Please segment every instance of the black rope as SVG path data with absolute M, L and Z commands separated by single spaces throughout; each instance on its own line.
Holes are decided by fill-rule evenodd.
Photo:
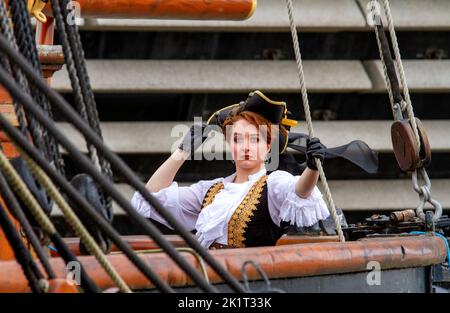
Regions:
M 19 128 L 24 135 L 28 136 L 29 134 L 26 122 L 26 119 L 25 114 L 22 107 L 15 101 L 13 101 L 13 105 L 16 116 L 19 124 Z M 10 73 L 12 73 L 12 69 L 7 58 L 3 55 L 5 54 L 0 54 L 0 62 L 3 67 Z M 3 30 L 2 28 L 2 33 L 5 34 Z M 15 77 L 17 81 L 17 77 L 15 76 Z M 1 20 L 3 18 L 1 17 L 0 17 Z
M 94 210 L 89 202 L 79 194 L 67 180 L 51 166 L 48 163 L 42 156 L 37 149 L 27 142 L 25 138 L 10 124 L 0 114 L 0 126 L 23 151 L 31 157 L 47 174 L 54 182 L 60 186 L 61 190 L 81 208 L 87 212 L 92 220 L 96 223 L 98 227 L 108 235 L 120 250 L 122 250 L 129 259 L 155 286 L 157 288 L 164 292 L 174 292 L 166 283 L 161 281 L 160 279 L 140 257 L 134 253 L 133 249 L 121 238 L 119 233 Z
M 10 22 L 7 11 L 6 6 L 4 1 L 0 1 L 0 30 L 3 35 L 7 38 L 10 43 L 15 43 L 14 33 L 9 22 Z M 26 81 L 21 72 L 17 68 L 13 63 L 12 67 L 8 60 L 2 53 L 0 56 L 1 63 L 8 72 L 13 73 L 15 78 L 24 89 L 27 88 Z M 21 105 L 14 101 L 13 100 L 13 105 L 20 129 L 23 134 L 27 136 L 30 135 L 27 126 L 26 118 L 25 113 Z
M 217 292 L 216 288 L 209 284 L 181 255 L 172 244 L 167 241 L 156 227 L 134 210 L 129 202 L 118 192 L 110 181 L 103 174 L 99 173 L 95 167 L 87 157 L 77 150 L 77 148 L 59 131 L 48 117 L 38 108 L 33 104 L 33 100 L 26 94 L 22 93 L 15 83 L 6 74 L 3 69 L 0 69 L 0 81 L 10 93 L 14 97 L 24 105 L 25 109 L 30 111 L 55 137 L 68 152 L 70 156 L 94 178 L 100 185 L 104 187 L 125 210 L 131 212 L 131 215 L 155 241 L 161 248 L 165 250 L 167 254 L 171 255 L 175 262 L 191 277 L 193 281 L 197 283 L 199 287 L 208 292 Z
M 79 264 L 80 274 L 80 280 L 81 286 L 85 292 L 92 293 L 98 293 L 102 291 L 97 287 L 95 283 L 89 276 L 86 272 L 81 262 L 77 258 L 70 250 L 64 242 L 61 236 L 58 232 L 53 233 L 55 234 L 50 234 L 49 236 L 55 247 L 58 251 L 58 254 L 62 257 L 66 264 L 68 264 L 71 262 L 76 262 Z
M 63 0 L 61 6 L 59 1 L 52 1 L 52 9 L 59 32 L 58 33 L 63 47 L 66 65 L 74 95 L 77 109 L 82 117 L 86 120 L 93 130 L 102 138 L 99 118 L 94 95 L 91 86 L 85 63 L 84 53 L 76 23 L 63 23 L 68 20 L 69 16 L 75 16 L 73 10 L 68 8 L 69 2 Z M 102 173 L 112 180 L 113 176 L 109 162 L 98 152 L 94 145 L 87 140 L 88 153 L 90 157 L 100 168 Z M 112 209 L 112 199 L 101 189 L 99 189 L 102 201 L 108 210 Z
M 167 250 L 167 253 L 172 256 L 176 263 L 178 263 L 192 278 L 199 286 L 209 292 L 214 292 L 216 288 L 210 288 L 209 284 L 200 275 L 190 264 L 186 262 L 175 248 L 163 237 L 161 233 L 157 234 L 158 230 L 154 225 L 151 225 L 151 234 L 155 239 L 155 240 L 163 249 Z M 29 96 L 25 94 L 17 96 L 17 90 L 10 86 L 10 82 L 5 79 L 4 71 L 0 68 L 0 82 L 10 91 L 12 96 L 17 97 L 18 101 L 25 103 L 29 102 L 32 107 L 33 105 L 32 100 Z M 87 157 L 82 154 L 76 156 L 75 160 L 79 162 L 84 167 L 87 163 L 89 169 L 92 169 L 94 178 L 96 173 L 98 174 L 104 179 L 103 175 L 98 172 Z M 67 140 L 62 133 L 59 132 L 56 128 L 52 129 L 50 125 L 49 129 L 62 144 L 64 146 L 64 141 Z M 0 124 L 6 133 L 8 130 L 4 124 L 8 122 L 0 115 Z M 117 197 L 121 196 L 117 190 L 116 191 L 112 185 L 114 195 Z M 24 108 L 29 109 L 26 104 Z M 43 124 L 47 126 L 45 120 Z M 71 154 L 73 152 L 68 149 Z M 25 95 L 26 98 L 21 98 Z M 12 134 L 7 133 L 12 137 Z M 129 205 L 126 199 L 125 202 Z M 60 135 L 63 139 L 61 141 Z M 105 181 L 110 184 L 108 180 Z M 51 123 L 50 120 L 47 121 Z
M 19 55 L 15 55 L 4 38 L 0 36 L 0 48 L 22 68 L 27 75 L 34 80 L 36 84 L 74 125 L 77 129 L 90 139 L 132 187 L 136 189 L 168 222 L 180 235 L 190 247 L 194 249 L 235 291 L 245 292 L 243 286 L 213 258 L 209 252 L 185 229 L 183 225 L 164 209 L 156 198 L 146 189 L 144 185 L 118 156 L 110 151 L 98 137 L 61 96 L 45 84 L 40 77 L 33 72 L 25 60 Z M 131 205 L 115 188 L 108 179 L 96 171 L 90 162 L 54 125 L 39 109 L 33 106 L 33 101 L 26 95 L 22 94 L 15 84 L 2 72 L 2 82 L 9 91 L 15 97 L 42 123 L 73 157 L 75 161 L 87 171 L 114 199 L 144 231 L 147 235 L 151 236 L 166 253 L 173 258 L 176 263 L 185 270 L 202 289 L 206 288 L 213 291 L 217 291 L 215 287 L 208 285 L 192 268 L 166 240 L 155 226 L 137 212 Z
M 36 293 L 42 293 L 42 290 L 39 285 L 39 279 L 43 278 L 43 275 L 38 270 L 36 265 L 32 259 L 30 252 L 27 249 L 21 238 L 7 214 L 5 209 L 0 202 L 0 224 L 9 243 L 14 252 L 15 257 L 22 269 L 27 279 L 29 285 L 32 291 Z
M 43 250 L 39 240 L 25 215 L 17 199 L 7 183 L 7 182 L 2 173 L 0 171 L 0 193 L 6 205 L 10 211 L 13 216 L 18 220 L 25 234 L 29 240 L 32 246 L 45 270 L 47 274 L 48 278 L 57 278 Z
M 400 104 L 403 100 L 401 93 L 400 85 L 398 79 L 395 66 L 390 49 L 389 42 L 385 33 L 383 25 L 381 20 L 381 18 L 375 27 L 376 27 L 380 38 L 381 48 L 382 55 L 386 65 L 387 75 L 391 85 L 392 95 L 393 93 L 394 102 Z
M 37 48 L 31 23 L 26 6 L 25 0 L 17 0 L 9 2 L 14 31 L 18 47 L 21 54 L 30 61 L 35 71 L 40 75 L 42 74 Z M 37 124 L 32 122 L 33 118 L 30 116 L 26 116 L 30 123 L 29 125 L 33 140 L 40 150 L 44 152 L 49 159 L 60 172 L 64 174 L 64 168 L 63 161 L 59 152 L 58 147 L 55 141 L 44 128 Z M 41 91 L 32 83 L 29 86 L 31 95 L 38 105 L 43 108 L 47 115 L 52 118 L 52 114 L 50 105 L 47 99 Z

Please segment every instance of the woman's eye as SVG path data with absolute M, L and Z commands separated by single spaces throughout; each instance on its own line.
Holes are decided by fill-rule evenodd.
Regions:
M 259 138 L 257 137 L 252 137 L 251 140 L 252 143 L 258 143 L 259 142 Z
M 237 143 L 241 143 L 242 142 L 242 138 L 236 137 L 234 137 L 234 142 Z

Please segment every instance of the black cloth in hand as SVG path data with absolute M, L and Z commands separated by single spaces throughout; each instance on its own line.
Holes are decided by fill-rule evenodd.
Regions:
M 322 144 L 318 138 L 314 137 L 312 138 L 308 138 L 307 140 L 306 151 L 306 164 L 308 168 L 314 170 L 318 170 L 315 162 L 315 158 L 319 159 L 322 163 L 325 157 L 326 147 Z

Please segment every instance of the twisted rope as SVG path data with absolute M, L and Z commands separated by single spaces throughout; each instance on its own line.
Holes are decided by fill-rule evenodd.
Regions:
M 105 255 L 79 219 L 67 203 L 66 201 L 53 183 L 42 169 L 21 149 L 21 154 L 28 165 L 33 174 L 39 182 L 45 189 L 61 210 L 65 218 L 73 228 L 76 234 L 82 241 L 89 253 L 95 257 L 110 277 L 113 282 L 117 285 L 122 292 L 128 293 L 132 292 L 108 260 Z
M 75 95 L 75 101 L 77 105 L 77 109 L 82 117 L 86 120 L 96 133 L 103 139 L 95 100 L 86 67 L 83 48 L 76 23 L 72 24 L 66 23 L 69 15 L 73 13 L 67 0 L 60 1 L 52 1 L 52 8 L 57 24 L 64 51 L 65 60 L 67 65 L 72 87 Z M 88 154 L 96 167 L 112 181 L 113 174 L 109 162 L 101 155 L 98 152 L 94 145 L 87 140 Z M 112 199 L 100 188 L 99 190 L 102 200 L 107 208 L 110 209 L 112 205 Z
M 297 71 L 299 80 L 305 117 L 310 138 L 314 137 L 314 133 L 308 97 L 303 67 L 296 26 L 293 14 L 293 7 L 292 0 L 286 0 L 289 18 L 291 32 L 297 67 Z M 315 159 L 315 161 L 323 187 L 324 187 L 326 203 L 335 224 L 338 236 L 341 242 L 345 242 L 345 238 L 343 233 L 342 228 L 329 187 L 320 159 Z
M 11 42 L 14 46 L 15 42 L 14 34 L 11 26 L 6 7 L 4 1 L 0 1 L 0 31 L 7 39 L 10 43 Z M 14 64 L 11 64 L 7 58 L 2 54 L 0 56 L 3 67 L 10 73 L 17 73 L 22 75 L 14 75 L 16 80 L 18 81 L 22 88 L 27 87 L 26 81 L 23 75 L 17 68 Z M 15 112 L 17 118 L 19 123 L 19 127 L 21 131 L 24 135 L 28 136 L 28 130 L 26 126 L 26 120 L 25 113 L 22 106 L 13 99 L 13 105 Z M 17 48 L 16 46 L 13 48 Z
M 383 0 L 383 5 L 386 17 L 388 24 L 389 31 L 391 38 L 393 48 L 401 83 L 406 104 L 405 105 L 406 112 L 412 127 L 416 141 L 417 147 L 417 151 L 420 152 L 421 146 L 419 134 L 417 125 L 410 97 L 409 91 L 403 66 L 394 25 L 392 16 L 389 4 L 389 0 Z
M 25 2 L 24 0 L 16 0 L 14 1 L 9 1 L 10 8 L 17 45 L 21 54 L 30 61 L 37 73 L 42 74 L 40 62 L 38 56 L 38 51 L 36 46 L 32 27 Z M 55 140 L 40 124 L 36 123 L 30 126 L 33 137 L 33 140 L 37 140 L 38 146 L 61 173 L 64 173 L 64 165 Z M 40 106 L 44 109 L 47 115 L 52 118 L 52 114 L 50 105 L 47 99 L 43 93 L 31 83 L 29 86 L 31 93 L 36 102 Z M 28 120 L 30 121 L 33 119 L 28 115 Z

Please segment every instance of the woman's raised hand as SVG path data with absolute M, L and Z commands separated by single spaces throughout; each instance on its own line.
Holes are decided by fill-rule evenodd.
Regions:
M 211 130 L 211 126 L 203 122 L 201 123 L 194 123 L 184 137 L 180 145 L 179 144 L 179 149 L 180 149 L 191 154 L 191 159 L 193 159 L 194 152 L 200 147 L 207 138 L 209 133 Z
M 316 158 L 322 161 L 324 160 L 325 156 L 326 147 L 322 144 L 318 138 L 314 137 L 312 138 L 308 138 L 307 140 L 306 151 L 306 164 L 309 169 L 317 171 L 317 169 L 316 164 L 314 159 Z

